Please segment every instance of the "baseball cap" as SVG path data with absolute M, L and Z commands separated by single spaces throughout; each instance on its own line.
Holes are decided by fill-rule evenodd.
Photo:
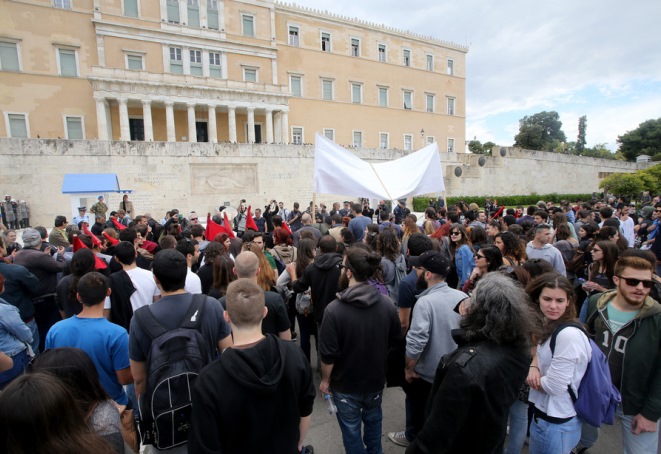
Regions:
M 22 236 L 22 240 L 25 247 L 33 247 L 39 244 L 41 240 L 41 235 L 36 229 L 28 228 L 24 230 Z
M 421 267 L 435 274 L 443 276 L 447 276 L 450 270 L 450 263 L 441 253 L 434 251 L 426 251 L 418 257 L 409 257 L 409 262 L 411 266 Z

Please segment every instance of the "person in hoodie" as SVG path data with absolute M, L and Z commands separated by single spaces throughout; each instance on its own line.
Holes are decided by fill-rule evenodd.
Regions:
M 300 347 L 270 334 L 262 334 L 262 322 L 268 311 L 265 305 L 264 293 L 258 285 L 249 279 L 241 278 L 229 284 L 226 295 L 227 309 L 223 316 L 231 326 L 234 339 L 233 347 L 225 349 L 220 357 L 205 367 L 197 379 L 193 393 L 193 408 L 188 449 L 189 454 L 230 453 L 313 454 L 312 446 L 304 446 L 303 442 L 310 424 L 315 394 L 311 368 Z
M 550 244 L 552 236 L 551 227 L 547 224 L 542 223 L 535 226 L 534 236 L 533 240 L 528 243 L 526 247 L 526 252 L 528 260 L 539 259 L 543 259 L 549 262 L 558 273 L 566 277 L 566 269 L 562 254 L 557 248 Z
M 336 415 L 342 434 L 345 451 L 349 454 L 358 453 L 381 453 L 382 417 L 382 395 L 385 384 L 386 362 L 389 348 L 394 346 L 401 340 L 401 326 L 395 306 L 390 298 L 382 294 L 368 282 L 380 264 L 380 257 L 374 252 L 357 247 L 348 249 L 344 258 L 337 297 L 326 307 L 319 335 L 319 352 L 321 360 L 322 378 L 319 388 L 324 397 L 332 395 L 337 409 Z M 313 301 L 316 294 L 312 291 Z

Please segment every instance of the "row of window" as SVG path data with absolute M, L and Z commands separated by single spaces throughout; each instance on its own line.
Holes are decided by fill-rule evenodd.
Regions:
M 292 129 L 292 144 L 300 144 L 304 143 L 303 128 L 294 126 Z M 364 145 L 363 137 L 365 133 L 356 130 L 352 132 L 353 147 L 362 148 Z M 378 136 L 379 144 L 379 148 L 384 149 L 390 148 L 390 133 L 386 133 L 380 132 Z M 403 150 L 413 150 L 413 134 L 403 134 Z M 324 136 L 330 140 L 335 141 L 335 130 L 325 128 L 323 131 Z M 449 137 L 447 144 L 447 152 L 454 152 L 455 139 Z M 433 136 L 426 136 L 425 141 L 427 145 L 433 144 L 437 139 Z
M 56 45 L 55 49 L 58 74 L 62 76 L 75 77 L 79 76 L 78 49 L 74 47 L 60 46 Z M 0 41 L 0 70 L 5 71 L 21 71 L 22 64 L 21 60 L 20 41 L 16 40 Z
M 329 101 L 334 100 L 334 80 L 325 78 L 321 78 L 321 83 L 322 99 Z M 291 94 L 297 97 L 303 97 L 303 76 L 299 75 L 290 75 L 290 90 Z M 355 82 L 350 82 L 351 98 L 351 102 L 357 104 L 362 104 L 364 87 L 363 83 Z M 381 107 L 389 107 L 389 95 L 390 91 L 389 87 L 381 86 L 377 86 L 378 94 L 378 105 Z M 413 109 L 414 92 L 410 90 L 402 90 L 402 103 L 404 109 L 409 110 Z M 425 93 L 425 112 L 436 112 L 436 95 L 431 93 Z M 456 98 L 452 97 L 446 97 L 446 113 L 449 115 L 455 115 Z

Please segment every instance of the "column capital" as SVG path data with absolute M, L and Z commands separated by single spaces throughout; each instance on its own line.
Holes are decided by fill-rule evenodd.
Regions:
M 274 110 L 274 109 L 269 107 L 265 107 L 265 111 L 268 115 L 268 113 L 272 113 Z
M 165 99 L 164 103 L 166 107 L 173 107 L 174 105 L 174 101 L 166 100 Z
M 126 98 L 117 98 L 117 102 L 120 104 L 126 104 L 128 103 L 128 99 Z
M 102 96 L 98 95 L 93 97 L 96 102 L 103 102 L 105 103 L 107 101 L 105 96 Z
M 143 106 L 146 106 L 151 105 L 152 101 L 151 99 L 142 99 L 141 102 Z
M 208 105 L 207 103 L 208 110 L 214 110 L 218 108 L 218 104 L 216 103 L 209 103 Z
M 195 108 L 197 104 L 194 102 L 186 102 L 187 109 L 188 108 Z
M 247 106 L 246 109 L 249 112 L 253 112 L 255 111 L 255 107 L 251 106 Z
M 232 111 L 235 112 L 237 107 L 238 106 L 232 105 L 227 105 L 227 107 L 228 111 Z

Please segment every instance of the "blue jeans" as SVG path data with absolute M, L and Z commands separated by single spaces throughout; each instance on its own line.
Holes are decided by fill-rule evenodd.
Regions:
M 581 437 L 581 429 L 582 423 L 580 419 L 576 416 L 569 421 L 563 424 L 553 424 L 534 416 L 530 429 L 530 437 L 529 454 L 569 454 L 573 448 L 577 445 Z
M 338 410 L 336 415 L 342 434 L 344 447 L 347 454 L 382 454 L 381 436 L 382 432 L 382 393 L 348 394 L 334 392 L 333 397 Z M 361 423 L 364 424 L 364 434 L 361 439 Z
M 33 341 L 31 345 L 33 351 L 35 355 L 39 352 L 40 336 L 37 324 L 34 318 L 29 322 L 25 323 L 27 327 L 31 330 Z
M 520 454 L 522 448 L 526 437 L 528 426 L 528 409 L 529 405 L 517 399 L 510 408 L 509 415 L 509 429 L 508 444 L 504 451 L 504 454 Z
M 13 363 L 13 367 L 5 372 L 0 373 L 0 390 L 4 389 L 8 384 L 23 373 L 29 363 L 30 359 L 27 353 L 27 349 L 26 349 L 12 357 Z

